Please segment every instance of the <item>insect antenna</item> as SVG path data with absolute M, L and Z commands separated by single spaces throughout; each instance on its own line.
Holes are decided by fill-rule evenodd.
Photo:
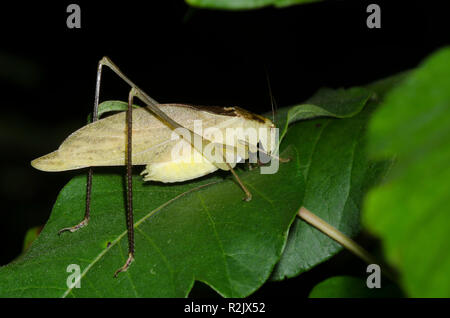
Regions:
M 266 77 L 269 93 L 270 98 L 271 102 L 272 114 L 272 122 L 276 123 L 275 122 L 275 115 L 277 111 L 277 107 L 276 100 L 274 99 L 272 91 L 271 86 L 268 69 L 267 68 L 265 64 L 264 66 Z

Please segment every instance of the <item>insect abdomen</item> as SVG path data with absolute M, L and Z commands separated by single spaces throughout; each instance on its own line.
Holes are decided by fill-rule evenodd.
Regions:
M 144 181 L 157 181 L 167 183 L 180 182 L 190 180 L 201 177 L 219 169 L 216 166 L 206 161 L 201 162 L 164 162 L 148 164 L 145 170 L 140 174 L 143 175 Z

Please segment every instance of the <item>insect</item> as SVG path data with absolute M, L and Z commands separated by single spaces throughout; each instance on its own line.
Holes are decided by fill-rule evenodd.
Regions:
M 251 194 L 239 178 L 233 169 L 239 161 L 249 158 L 249 154 L 261 149 L 258 144 L 276 159 L 280 159 L 273 154 L 277 141 L 274 137 L 275 126 L 271 120 L 237 107 L 203 107 L 180 104 L 160 104 L 135 85 L 108 57 L 103 57 L 98 64 L 94 105 L 92 122 L 73 133 L 62 143 L 58 150 L 36 159 L 31 162 L 34 168 L 45 171 L 61 171 L 88 168 L 88 176 L 86 190 L 86 203 L 84 219 L 77 225 L 61 229 L 58 233 L 77 231 L 88 224 L 90 217 L 90 209 L 93 167 L 98 166 L 115 166 L 126 165 L 127 185 L 127 211 L 128 257 L 124 265 L 115 272 L 114 277 L 119 273 L 127 270 L 134 259 L 133 195 L 132 180 L 132 165 L 146 165 L 146 169 L 142 172 L 145 181 L 176 182 L 198 178 L 219 169 L 229 170 L 245 193 L 245 201 L 251 200 Z M 107 66 L 130 86 L 127 111 L 99 119 L 98 113 L 101 77 L 103 66 Z M 135 96 L 145 103 L 147 107 L 133 108 L 133 100 Z M 197 122 L 202 124 L 202 130 L 198 131 Z M 226 130 L 226 137 L 220 136 Z

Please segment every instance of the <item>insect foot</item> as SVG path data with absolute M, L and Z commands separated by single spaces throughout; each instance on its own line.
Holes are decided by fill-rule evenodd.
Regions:
M 290 162 L 291 158 L 290 157 L 284 158 L 280 157 L 278 158 L 280 162 L 285 163 Z
M 247 196 L 243 198 L 243 202 L 244 201 L 248 202 L 252 200 L 252 196 L 251 193 L 249 193 L 246 195 Z
M 117 270 L 114 274 L 114 278 L 117 278 L 117 276 L 120 272 L 124 272 L 127 271 L 130 265 L 134 260 L 134 258 L 133 253 L 129 253 L 128 259 L 127 260 L 123 266 Z
M 70 227 L 64 228 L 58 231 L 58 235 L 61 235 L 61 233 L 68 231 L 72 233 L 83 227 L 87 225 L 89 221 L 89 218 L 85 218 L 78 224 L 74 226 Z

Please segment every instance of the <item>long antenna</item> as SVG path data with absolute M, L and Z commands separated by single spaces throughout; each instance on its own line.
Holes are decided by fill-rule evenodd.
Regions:
M 268 70 L 265 64 L 264 67 L 266 76 L 267 84 L 268 86 L 271 103 L 272 111 L 273 122 L 275 123 L 275 115 L 277 108 L 276 102 L 273 96 L 271 87 L 269 75 Z

